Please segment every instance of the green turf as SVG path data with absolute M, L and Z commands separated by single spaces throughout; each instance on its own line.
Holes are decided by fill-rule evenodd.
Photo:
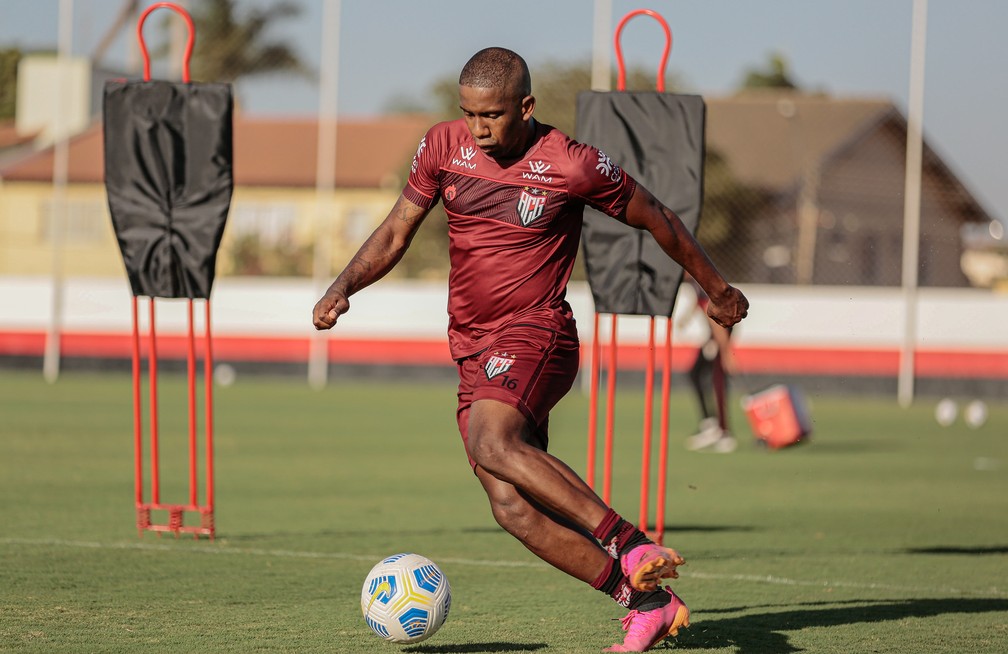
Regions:
M 0 382 L 0 652 L 427 652 L 431 653 L 596 652 L 620 638 L 618 606 L 591 589 L 544 566 L 495 526 L 464 457 L 454 424 L 454 387 L 449 384 L 336 383 L 317 393 L 300 381 L 240 378 L 234 386 L 217 389 L 217 541 L 138 535 L 134 527 L 131 388 L 127 376 L 67 374 L 51 387 L 36 373 L 4 372 Z M 809 445 L 772 453 L 753 447 L 739 408 L 733 417 L 743 445 L 732 455 L 688 453 L 681 446 L 696 416 L 689 398 L 678 388 L 673 398 L 666 542 L 679 548 L 689 561 L 675 587 L 693 609 L 693 625 L 673 643 L 678 650 L 751 654 L 795 652 L 967 653 L 1008 651 L 1008 404 L 991 402 L 990 419 L 982 429 L 937 425 L 930 400 L 903 411 L 892 398 L 810 397 L 816 432 Z M 365 626 L 359 611 L 360 586 L 368 570 L 382 555 L 413 550 L 439 561 L 452 583 L 455 600 L 446 626 L 423 645 L 400 647 L 383 644 Z M 629 518 L 637 517 L 641 420 L 639 393 L 628 393 L 618 402 L 614 505 Z M 185 395 L 181 379 L 165 376 L 161 391 L 164 501 L 185 501 Z M 585 469 L 586 399 L 575 392 L 556 409 L 551 422 L 553 450 L 580 472 Z

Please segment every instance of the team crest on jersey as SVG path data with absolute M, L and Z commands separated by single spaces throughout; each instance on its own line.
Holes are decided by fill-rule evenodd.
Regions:
M 489 380 L 498 375 L 505 373 L 512 367 L 516 357 L 505 352 L 494 352 L 488 359 L 484 366 L 484 370 Z
M 523 226 L 528 226 L 542 215 L 547 201 L 547 192 L 543 190 L 528 187 L 524 187 L 519 197 L 517 208 L 518 215 L 521 219 Z

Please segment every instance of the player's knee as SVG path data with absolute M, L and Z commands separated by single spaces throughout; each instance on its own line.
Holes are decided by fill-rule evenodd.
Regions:
M 469 438 L 469 453 L 475 463 L 499 478 L 506 473 L 514 453 L 512 445 L 515 439 L 504 433 L 492 429 L 472 431 Z
M 490 498 L 493 516 L 498 524 L 506 531 L 521 540 L 527 537 L 532 527 L 534 515 L 532 507 L 516 493 L 506 496 L 498 496 Z
M 469 454 L 475 463 L 497 477 L 502 471 L 506 459 L 503 448 L 498 440 L 484 436 L 473 438 L 471 434 L 469 445 Z

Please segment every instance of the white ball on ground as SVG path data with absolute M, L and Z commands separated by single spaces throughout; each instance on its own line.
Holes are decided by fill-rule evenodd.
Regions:
M 956 402 L 949 398 L 944 398 L 936 404 L 935 413 L 935 418 L 940 425 L 945 426 L 950 426 L 956 419 L 958 412 L 958 406 Z
M 974 400 L 967 405 L 964 411 L 964 418 L 968 426 L 974 429 L 977 429 L 984 425 L 988 416 L 988 409 L 986 404 L 980 400 Z
M 228 387 L 232 385 L 236 378 L 236 371 L 231 365 L 224 363 L 215 366 L 213 376 L 217 385 L 224 387 Z

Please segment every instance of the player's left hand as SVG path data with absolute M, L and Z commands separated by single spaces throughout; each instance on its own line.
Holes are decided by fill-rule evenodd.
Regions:
M 728 286 L 726 291 L 717 297 L 711 296 L 707 309 L 707 313 L 710 318 L 723 327 L 728 328 L 736 324 L 746 317 L 748 313 L 749 302 L 742 292 L 733 286 Z

